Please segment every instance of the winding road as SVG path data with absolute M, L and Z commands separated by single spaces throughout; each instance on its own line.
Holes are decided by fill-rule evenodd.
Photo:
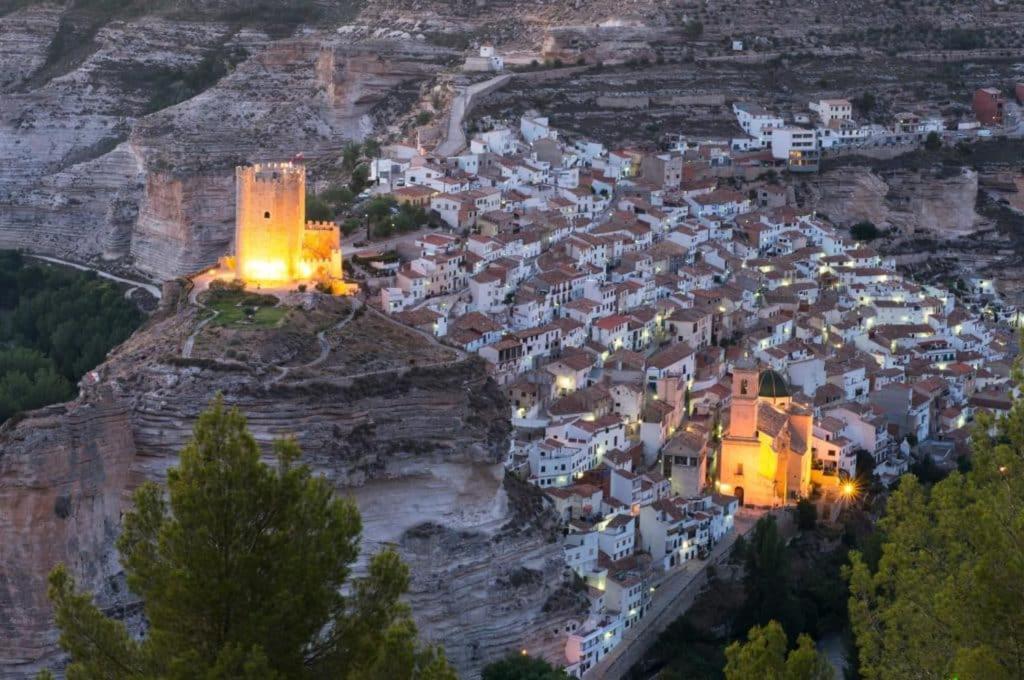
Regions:
M 48 256 L 26 253 L 26 256 L 51 263 L 69 267 L 83 271 L 92 271 L 102 278 L 143 289 L 152 295 L 155 299 L 161 299 L 162 295 L 161 288 L 154 284 L 120 277 L 109 273 L 99 268 Z M 126 295 L 127 298 L 133 291 L 129 291 Z

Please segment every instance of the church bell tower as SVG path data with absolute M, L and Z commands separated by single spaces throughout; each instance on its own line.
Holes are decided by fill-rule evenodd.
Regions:
M 754 438 L 756 432 L 757 420 L 759 371 L 754 361 L 747 359 L 738 360 L 733 368 L 732 401 L 730 416 L 729 435 L 736 437 Z

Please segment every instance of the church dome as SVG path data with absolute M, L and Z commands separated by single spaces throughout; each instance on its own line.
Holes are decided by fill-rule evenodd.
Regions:
M 770 399 L 785 398 L 789 398 L 791 395 L 789 387 L 784 377 L 774 370 L 766 370 L 760 374 L 759 381 L 759 388 L 758 393 L 760 397 L 765 397 Z

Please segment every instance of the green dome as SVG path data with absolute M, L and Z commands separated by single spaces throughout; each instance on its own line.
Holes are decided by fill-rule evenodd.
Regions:
M 773 399 L 778 398 L 787 398 L 791 396 L 788 384 L 784 377 L 774 370 L 766 370 L 760 374 L 759 381 L 759 396 Z

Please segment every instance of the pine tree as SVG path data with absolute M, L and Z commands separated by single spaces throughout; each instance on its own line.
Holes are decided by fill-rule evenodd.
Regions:
M 51 574 L 49 593 L 54 603 L 61 647 L 70 654 L 69 680 L 100 678 L 260 678 L 302 678 L 455 680 L 440 650 L 420 647 L 408 607 L 398 600 L 409 585 L 408 569 L 390 549 L 371 558 L 366 577 L 351 578 L 351 568 L 359 553 L 361 518 L 353 501 L 335 496 L 328 482 L 296 462 L 301 452 L 293 441 L 276 442 L 277 466 L 266 466 L 240 412 L 226 409 L 220 397 L 199 417 L 192 440 L 182 452 L 179 467 L 168 472 L 167 496 L 153 483 L 144 484 L 134 495 L 134 508 L 126 514 L 118 544 L 131 590 L 142 598 L 149 627 L 144 640 L 131 639 L 123 623 L 107 618 L 76 585 L 62 565 Z
M 885 539 L 876 569 L 860 554 L 851 555 L 849 611 L 859 653 L 860 672 L 864 678 L 954 677 L 994 680 L 1024 677 L 1024 487 L 1024 401 L 1016 401 L 1009 413 L 997 419 L 979 414 L 972 438 L 972 465 L 968 473 L 955 472 L 929 489 L 910 474 L 903 478 L 889 500 L 886 515 L 879 524 Z
M 763 627 L 755 626 L 749 630 L 747 642 L 733 642 L 726 649 L 725 653 L 727 662 L 724 671 L 726 680 L 748 680 L 756 678 L 760 680 L 831 680 L 835 674 L 827 659 L 817 652 L 812 639 L 806 635 L 799 635 L 796 648 L 787 653 L 787 637 L 782 625 L 773 620 Z

